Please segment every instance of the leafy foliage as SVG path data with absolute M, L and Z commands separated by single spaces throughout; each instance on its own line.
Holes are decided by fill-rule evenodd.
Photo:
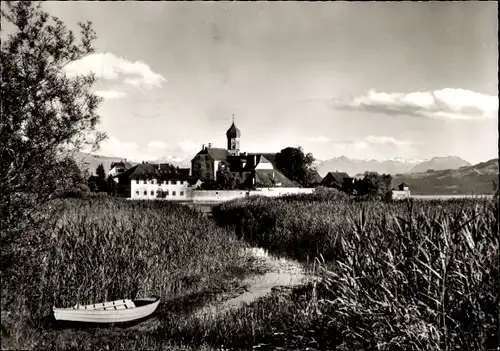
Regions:
M 239 179 L 240 178 L 235 177 L 231 172 L 225 169 L 224 170 L 220 170 L 217 172 L 216 189 L 225 190 L 234 190 L 239 189 L 241 185 Z
M 96 176 L 100 179 L 105 179 L 106 175 L 106 173 L 103 165 L 101 162 L 96 169 Z
M 73 32 L 69 31 L 61 20 L 42 11 L 40 3 L 19 1 L 6 3 L 2 13 L 2 22 L 11 24 L 15 30 L 1 44 L 1 104 L 0 141 L 0 169 L 1 215 L 3 223 L 2 240 L 12 240 L 33 215 L 42 203 L 54 198 L 72 184 L 66 180 L 72 176 L 59 161 L 71 156 L 73 151 L 83 147 L 96 148 L 105 136 L 95 130 L 99 119 L 96 110 L 101 100 L 89 91 L 95 80 L 93 75 L 70 78 L 63 73 L 65 65 L 93 52 L 92 42 L 96 37 L 90 23 L 81 23 L 81 41 L 77 43 Z
M 360 197 L 364 197 L 382 199 L 387 201 L 392 199 L 392 175 L 383 174 L 381 175 L 376 172 L 366 172 L 363 179 L 355 180 L 353 184 L 353 189 L 356 195 Z M 349 192 L 352 190 L 349 186 L 343 189 L 345 192 Z
M 313 169 L 313 163 L 315 159 L 311 153 L 305 154 L 301 146 L 296 148 L 292 147 L 288 147 L 280 151 L 276 156 L 276 166 L 281 172 L 291 180 L 295 181 L 304 186 L 307 186 L 311 181 L 311 174 L 309 171 Z

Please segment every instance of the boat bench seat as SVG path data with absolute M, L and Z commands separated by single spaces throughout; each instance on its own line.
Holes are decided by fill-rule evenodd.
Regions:
M 122 300 L 118 300 L 104 303 L 100 303 L 87 305 L 76 305 L 72 308 L 74 309 L 78 309 L 99 310 L 120 310 L 124 309 L 135 308 L 136 307 L 133 301 L 128 299 L 124 299 Z

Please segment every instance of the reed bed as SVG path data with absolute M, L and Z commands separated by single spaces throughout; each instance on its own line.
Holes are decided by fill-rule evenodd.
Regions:
M 265 349 L 410 350 L 496 349 L 500 343 L 500 306 L 499 207 L 498 200 L 413 201 L 388 203 L 369 201 L 356 202 L 338 193 L 326 192 L 322 194 L 293 196 L 277 199 L 255 197 L 221 204 L 214 209 L 214 218 L 221 228 L 187 207 L 164 202 L 129 202 L 110 199 L 73 200 L 64 202 L 64 209 L 55 213 L 43 228 L 27 237 L 27 244 L 17 250 L 16 273 L 2 274 L 2 317 L 6 306 L 15 313 L 25 310 L 33 318 L 45 314 L 52 305 L 72 305 L 76 301 L 87 302 L 155 293 L 174 301 L 170 307 L 163 307 L 159 325 L 151 330 L 76 330 L 44 336 L 43 332 L 17 327 L 7 333 L 2 319 L 2 347 L 6 336 L 24 341 L 12 344 L 34 349 L 119 349 L 178 350 Z M 300 259 L 317 277 L 316 282 L 296 289 L 274 293 L 216 318 L 200 319 L 185 311 L 178 311 L 176 305 L 193 305 L 188 296 L 229 284 L 223 279 L 250 270 L 248 259 L 240 254 L 243 244 L 240 239 L 282 255 Z
M 275 317 L 282 320 L 302 321 L 309 331 L 302 334 L 302 344 L 330 349 L 377 349 L 381 350 L 404 349 L 422 350 L 461 349 L 496 349 L 500 343 L 500 308 L 499 209 L 498 200 L 458 200 L 419 202 L 415 201 L 386 203 L 379 202 L 319 201 L 302 196 L 300 198 L 274 199 L 257 198 L 221 204 L 214 212 L 214 217 L 219 224 L 233 226 L 240 237 L 275 252 L 293 257 L 306 262 L 319 257 L 315 273 L 321 277 L 320 284 L 316 286 L 308 307 L 295 312 L 291 320 L 286 313 Z M 247 315 L 250 321 L 265 328 L 254 316 L 260 307 L 255 303 Z M 287 339 L 275 346 L 291 346 L 292 339 Z M 320 338 L 321 333 L 327 333 L 331 338 Z M 277 331 L 287 334 L 287 327 Z M 271 333 L 272 324 L 268 323 Z
M 164 301 L 215 289 L 224 284 L 225 280 L 240 276 L 250 269 L 250 261 L 241 254 L 244 243 L 235 239 L 234 235 L 218 227 L 195 211 L 184 206 L 165 202 L 135 202 L 116 199 L 93 199 L 83 200 L 73 199 L 64 201 L 43 225 L 39 226 L 36 231 L 25 233 L 24 244 L 12 249 L 15 259 L 8 271 L 2 271 L 2 312 L 9 311 L 13 320 L 23 319 L 28 324 L 20 326 L 2 324 L 2 339 L 12 337 L 22 340 L 24 331 L 30 326 L 37 327 L 41 318 L 49 314 L 53 305 L 60 307 L 71 306 L 77 303 L 86 304 L 101 301 L 142 296 L 153 294 L 160 295 Z

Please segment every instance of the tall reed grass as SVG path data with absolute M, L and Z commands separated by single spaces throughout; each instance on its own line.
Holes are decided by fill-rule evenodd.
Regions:
M 2 271 L 2 311 L 10 311 L 13 315 L 22 316 L 33 326 L 37 326 L 37 320 L 49 314 L 53 306 L 63 307 L 115 299 L 132 298 L 153 294 L 160 295 L 165 300 L 209 290 L 219 286 L 224 279 L 243 274 L 251 265 L 242 254 L 243 243 L 193 210 L 183 206 L 166 202 L 136 202 L 114 199 L 95 199 L 83 200 L 73 199 L 64 201 L 63 210 L 55 213 L 36 231 L 25 233 L 24 244 L 14 248 L 15 260 L 7 272 Z M 16 327 L 2 325 L 3 333 Z
M 261 198 L 234 201 L 220 205 L 214 210 L 214 217 L 219 224 L 234 226 L 238 235 L 257 245 L 305 261 L 320 258 L 321 283 L 318 291 L 316 308 L 308 310 L 308 322 L 316 312 L 316 327 L 332 335 L 332 343 L 323 344 L 325 348 L 390 350 L 395 349 L 493 349 L 500 345 L 499 321 L 500 313 L 499 209 L 498 200 L 463 200 L 383 203 L 379 202 L 309 201 L 303 196 L 298 199 L 269 199 Z

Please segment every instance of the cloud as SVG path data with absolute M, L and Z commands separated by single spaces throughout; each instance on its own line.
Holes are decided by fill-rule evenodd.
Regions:
M 179 148 L 181 151 L 189 153 L 190 152 L 197 151 L 202 147 L 196 143 L 193 142 L 188 140 L 186 140 L 178 143 Z
M 446 89 L 424 92 L 400 93 L 390 93 L 378 92 L 371 90 L 365 94 L 357 97 L 346 103 L 340 103 L 336 104 L 337 108 L 357 109 L 372 112 L 379 112 L 389 114 L 402 114 L 429 118 L 449 120 L 480 120 L 493 119 L 497 117 L 499 104 L 498 97 L 461 89 L 446 88 Z
M 306 141 L 312 143 L 327 143 L 331 141 L 330 138 L 323 136 L 319 136 L 315 137 L 307 138 Z
M 375 144 L 384 145 L 388 145 L 401 146 L 414 144 L 410 141 L 402 140 L 398 140 L 392 137 L 384 136 L 374 136 L 370 135 L 365 137 L 365 139 L 368 143 Z
M 125 92 L 123 92 L 112 90 L 107 90 L 103 91 L 96 91 L 95 94 L 106 99 L 114 99 L 123 97 L 127 95 Z
M 338 148 L 343 149 L 349 149 L 353 148 L 358 149 L 363 149 L 385 147 L 396 147 L 398 148 L 411 146 L 415 143 L 405 140 L 399 140 L 393 137 L 385 136 L 378 136 L 368 135 L 363 138 L 352 140 L 344 140 L 332 141 L 332 145 Z
M 151 148 L 154 148 L 165 149 L 169 146 L 167 144 L 161 141 L 151 141 L 153 142 L 149 142 L 147 146 Z
M 133 86 L 148 89 L 161 87 L 162 83 L 166 82 L 166 79 L 161 75 L 153 71 L 146 63 L 139 61 L 133 62 L 121 57 L 119 57 L 111 53 L 93 53 L 79 60 L 71 62 L 63 68 L 68 76 L 71 77 L 93 73 L 99 78 L 106 80 L 116 80 L 123 79 L 123 83 Z
M 150 152 L 155 154 L 159 157 L 167 155 L 172 158 L 181 158 L 191 156 L 195 153 L 200 150 L 202 146 L 189 140 L 186 140 L 175 143 L 170 144 L 159 140 L 148 142 L 147 146 Z
M 103 142 L 100 147 L 100 153 L 104 153 L 115 156 L 126 156 L 131 153 L 135 153 L 141 147 L 137 143 L 133 142 L 124 142 L 117 139 L 113 137 L 110 137 Z

